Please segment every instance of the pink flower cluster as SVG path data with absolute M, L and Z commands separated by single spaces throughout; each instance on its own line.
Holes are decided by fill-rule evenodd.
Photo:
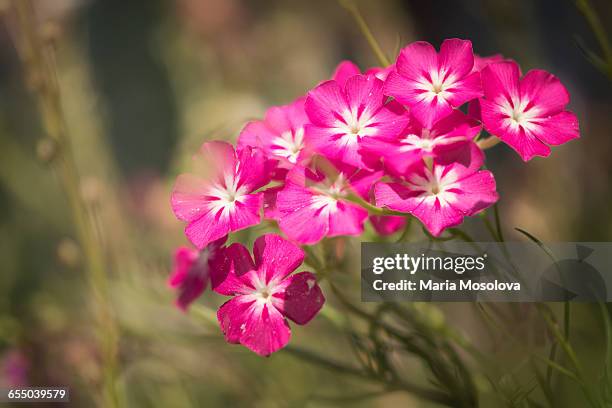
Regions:
M 473 55 L 471 41 L 451 39 L 443 41 L 439 53 L 427 42 L 414 42 L 403 49 L 392 66 L 367 70 L 363 75 L 357 66 L 347 61 L 341 63 L 332 77 L 289 104 L 268 109 L 264 119 L 248 123 L 238 137 L 237 148 L 225 142 L 206 142 L 195 158 L 195 173 L 179 175 L 172 194 L 172 208 L 177 217 L 187 223 L 185 234 L 198 250 L 179 249 L 171 284 L 179 289 L 178 305 L 184 308 L 204 290 L 209 279 L 215 292 L 234 297 L 218 310 L 219 323 L 229 342 L 240 343 L 265 356 L 287 344 L 290 333 L 286 318 L 303 325 L 315 316 L 325 301 L 314 275 L 306 272 L 291 275 L 304 258 L 297 244 L 314 244 L 326 237 L 362 234 L 367 219 L 379 234 L 391 234 L 403 228 L 407 216 L 415 216 L 434 237 L 498 201 L 494 174 L 482 168 L 485 156 L 479 145 L 484 130 L 514 148 L 524 161 L 550 154 L 550 145 L 558 145 L 580 136 L 576 116 L 566 109 L 570 96 L 557 78 L 542 70 L 531 70 L 522 78 L 517 64 L 498 55 L 484 58 Z M 266 235 L 255 241 L 254 262 L 242 244 L 223 245 L 228 234 L 261 223 L 262 217 L 276 222 L 288 241 L 276 235 Z

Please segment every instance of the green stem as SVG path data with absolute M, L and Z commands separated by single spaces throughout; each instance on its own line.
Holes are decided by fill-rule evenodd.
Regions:
M 349 201 L 360 206 L 368 211 L 372 215 L 389 215 L 402 216 L 406 217 L 412 215 L 409 213 L 405 213 L 384 208 L 377 207 L 368 202 L 359 196 L 355 194 L 351 194 L 343 198 L 344 200 Z
M 402 390 L 412 394 L 422 399 L 448 406 L 453 406 L 453 402 L 447 394 L 443 393 L 399 380 L 389 380 L 378 377 L 372 374 L 336 361 L 320 355 L 315 352 L 293 346 L 287 346 L 284 350 L 294 356 L 310 363 L 316 364 L 331 370 L 356 377 L 380 383 L 386 386 L 390 390 Z
M 493 135 L 492 135 L 484 139 L 480 139 L 477 143 L 478 146 L 483 150 L 485 150 L 493 147 L 501 142 L 501 139 Z
M 588 0 L 576 0 L 576 6 L 584 16 L 591 28 L 598 42 L 603 53 L 603 57 L 606 64 L 606 72 L 610 79 L 612 79 L 612 47 L 605 29 L 597 13 L 593 8 Z
M 386 56 L 378 42 L 371 31 L 356 5 L 350 0 L 339 0 L 340 5 L 346 9 L 353 17 L 379 61 L 380 64 L 384 67 L 391 65 L 390 59 Z
M 593 407 L 599 407 L 601 405 L 593 395 L 587 385 L 586 379 L 585 379 L 581 365 L 573 348 L 561 332 L 558 325 L 553 320 L 551 316 L 551 311 L 543 308 L 541 304 L 537 306 L 547 324 L 549 329 L 561 346 L 567 356 L 574 367 L 575 374 L 586 398 Z
M 499 212 L 498 205 L 496 202 L 493 207 L 494 216 L 495 220 L 495 224 L 497 232 L 497 236 L 500 242 L 504 242 L 505 241 L 503 231 L 501 224 Z

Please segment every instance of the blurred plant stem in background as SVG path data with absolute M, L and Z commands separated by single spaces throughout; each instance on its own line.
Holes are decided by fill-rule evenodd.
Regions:
M 119 335 L 113 309 L 109 300 L 109 283 L 107 277 L 107 267 L 98 237 L 95 230 L 87 204 L 82 195 L 82 185 L 74 157 L 62 107 L 52 43 L 44 38 L 36 17 L 32 4 L 29 0 L 13 0 L 12 5 L 16 15 L 17 27 L 15 35 L 15 45 L 23 63 L 27 83 L 37 100 L 46 136 L 40 140 L 38 152 L 41 160 L 51 163 L 65 192 L 72 215 L 76 233 L 86 261 L 87 278 L 91 293 L 91 306 L 95 319 L 99 344 L 101 349 L 104 378 L 104 395 L 100 402 L 100 406 L 115 407 L 119 405 L 116 380 L 118 371 L 117 356 Z
M 608 35 L 597 12 L 593 8 L 588 0 L 576 0 L 576 6 L 586 19 L 601 49 L 602 56 L 597 55 L 597 53 L 587 49 L 579 39 L 578 45 L 586 55 L 587 59 L 597 68 L 602 72 L 607 75 L 608 79 L 612 81 L 612 47 L 610 43 Z
M 349 11 L 358 25 L 362 33 L 378 59 L 382 67 L 387 67 L 392 63 L 382 49 L 360 12 L 355 3 L 351 0 L 338 0 L 341 6 Z

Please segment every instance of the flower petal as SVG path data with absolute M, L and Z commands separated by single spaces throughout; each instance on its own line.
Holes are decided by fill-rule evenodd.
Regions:
M 338 120 L 336 114 L 342 112 L 348 108 L 348 104 L 344 94 L 343 90 L 338 82 L 332 80 L 324 82 L 309 92 L 305 104 L 305 110 L 311 122 L 315 125 L 325 127 L 334 127 Z
M 374 186 L 376 206 L 385 207 L 398 211 L 407 213 L 411 212 L 420 205 L 423 199 L 419 194 L 409 189 L 405 186 L 399 183 L 378 183 Z
M 415 99 L 414 91 L 410 92 L 410 89 L 414 87 L 414 82 L 401 75 L 395 70 L 388 75 L 384 85 L 383 92 L 387 95 L 393 96 L 399 103 L 406 105 L 410 105 L 414 103 Z M 421 93 L 417 93 L 418 96 Z
M 328 235 L 329 237 L 342 235 L 360 235 L 363 231 L 363 225 L 368 214 L 367 211 L 357 205 L 339 200 L 336 205 L 335 209 L 330 211 L 329 216 L 329 228 Z
M 238 179 L 238 185 L 246 187 L 249 193 L 267 184 L 271 179 L 270 175 L 272 172 L 274 166 L 273 162 L 266 158 L 261 149 L 248 146 L 238 152 L 238 165 L 236 171 Z
M 238 296 L 222 305 L 217 314 L 219 322 L 228 342 L 241 344 L 260 355 L 267 356 L 285 346 L 290 339 L 291 331 L 283 315 L 274 307 L 268 304 L 262 304 L 245 296 Z
M 390 101 L 372 117 L 372 123 L 368 126 L 376 129 L 376 133 L 373 137 L 393 138 L 401 134 L 409 123 L 409 117 L 407 111 L 400 104 L 395 101 Z
M 192 174 L 182 174 L 177 177 L 171 196 L 171 203 L 172 209 L 177 218 L 184 221 L 191 221 L 200 217 L 208 211 L 207 200 L 206 198 L 208 185 L 206 181 Z
M 495 101 L 499 95 L 508 100 L 519 96 L 519 84 L 520 70 L 518 65 L 513 61 L 492 62 L 484 68 L 481 73 L 482 84 L 485 98 L 491 101 Z
M 372 225 L 378 234 L 383 235 L 391 235 L 405 227 L 406 221 L 406 217 L 400 216 L 370 216 L 370 221 Z
M 261 218 L 260 212 L 263 204 L 263 194 L 260 193 L 246 195 L 239 200 L 235 200 L 235 207 L 229 211 L 229 225 L 231 231 L 236 231 L 256 225 L 260 222 Z
M 543 117 L 547 116 L 554 115 L 564 110 L 570 99 L 568 91 L 559 80 L 557 77 L 543 70 L 530 70 L 523 78 L 520 82 L 520 90 L 522 98 L 526 99 L 537 106 L 539 112 L 539 116 Z
M 443 40 L 438 57 L 438 62 L 440 69 L 453 74 L 461 78 L 471 72 L 474 64 L 474 56 L 471 41 L 454 38 Z
M 278 192 L 282 190 L 285 187 L 281 185 L 282 186 L 270 187 L 263 191 L 264 198 L 263 200 L 264 218 L 271 220 L 278 220 L 279 214 L 276 204 L 277 196 Z
M 260 237 L 255 241 L 253 251 L 256 265 L 259 270 L 265 272 L 266 279 L 266 283 L 274 278 L 278 279 L 283 278 L 290 273 L 297 269 L 304 259 L 304 251 L 299 247 L 276 234 L 267 234 Z
M 230 296 L 249 293 L 253 289 L 250 284 L 250 280 L 245 277 L 249 272 L 255 270 L 255 265 L 247 248 L 239 243 L 235 243 L 223 249 L 217 257 L 211 263 L 211 277 L 212 289 L 219 294 Z
M 322 307 L 325 301 L 324 296 L 317 282 L 315 275 L 309 272 L 301 272 L 288 277 L 277 287 L 277 291 L 273 295 L 273 302 L 275 307 L 291 320 L 298 324 L 303 325 L 309 322 L 319 311 Z
M 451 95 L 445 99 L 453 106 L 457 107 L 463 105 L 464 103 L 482 96 L 483 94 L 481 80 L 481 76 L 479 72 L 475 72 L 458 81 L 450 88 L 446 91 Z
M 306 134 L 312 142 L 313 148 L 319 153 L 330 160 L 335 161 L 339 161 L 357 167 L 364 167 L 363 159 L 359 153 L 358 137 L 355 135 L 348 135 L 340 133 L 333 127 L 321 127 L 313 125 L 306 125 Z
M 171 287 L 177 289 L 178 294 L 175 303 L 177 307 L 184 311 L 196 299 L 202 294 L 207 285 L 209 277 L 209 268 L 208 264 L 198 265 L 198 251 L 183 247 L 177 249 L 174 259 L 174 266 L 172 275 L 168 282 Z
M 289 238 L 298 242 L 306 244 L 311 244 L 317 242 L 324 237 L 328 230 L 329 224 L 328 216 L 321 213 L 320 209 L 313 204 L 313 194 L 307 189 L 292 183 L 287 183 L 284 189 L 277 194 L 277 206 L 279 213 L 279 227 Z
M 372 115 L 378 111 L 382 106 L 386 98 L 382 91 L 384 83 L 374 76 L 357 75 L 350 78 L 346 81 L 346 99 L 352 112 L 363 111 L 362 115 Z M 341 113 L 342 109 L 336 112 Z
M 538 132 L 534 131 L 538 138 L 548 144 L 553 145 L 559 145 L 580 137 L 578 120 L 575 114 L 569 111 L 565 111 L 542 120 L 539 123 Z
M 336 68 L 334 73 L 332 79 L 338 82 L 343 89 L 346 84 L 347 80 L 353 76 L 361 74 L 359 67 L 351 61 L 345 60 L 340 62 Z
M 438 57 L 435 49 L 430 43 L 422 41 L 417 41 L 402 49 L 398 57 L 396 65 L 396 69 L 398 73 L 406 78 L 416 80 L 425 74 L 438 69 Z
M 464 214 L 458 209 L 448 203 L 442 204 L 438 198 L 427 200 L 423 200 L 421 204 L 415 208 L 412 212 L 413 215 L 418 218 L 432 235 L 438 236 L 447 228 L 458 225 L 463 221 Z
M 185 233 L 187 237 L 197 248 L 202 249 L 211 242 L 221 238 L 230 232 L 230 224 L 228 219 L 223 217 L 221 210 L 215 214 L 214 212 L 209 210 L 208 212 L 190 222 L 185 229 Z
M 248 317 L 254 307 L 255 300 L 247 296 L 236 296 L 223 304 L 217 311 L 217 318 L 227 341 L 234 344 L 239 343 L 244 331 Z
M 489 171 L 483 170 L 471 174 L 458 180 L 458 188 L 460 191 L 460 199 L 452 203 L 453 207 L 461 211 L 466 215 L 473 215 L 490 206 L 496 202 L 499 197 L 496 191 L 496 183 L 493 174 Z M 470 169 L 466 171 L 470 174 Z

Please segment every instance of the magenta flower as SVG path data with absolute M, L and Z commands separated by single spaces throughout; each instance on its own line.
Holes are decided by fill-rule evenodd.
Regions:
M 306 324 L 317 314 L 324 304 L 325 299 L 314 275 L 309 272 L 291 273 L 299 267 L 305 257 L 302 249 L 275 234 L 269 234 L 259 237 L 255 242 L 253 250 L 255 263 L 245 247 L 237 242 L 225 249 L 225 259 L 216 284 L 213 280 L 213 287 L 216 292 L 233 297 L 219 308 L 217 315 L 221 328 L 228 342 L 241 344 L 264 357 L 286 346 L 292 333 L 286 318 L 300 325 Z
M 393 210 L 410 213 L 419 219 L 433 236 L 439 236 L 444 229 L 458 225 L 462 222 L 464 217 L 476 214 L 496 202 L 498 198 L 495 181 L 491 172 L 484 170 L 477 170 L 477 166 L 465 167 L 458 163 L 444 165 L 434 162 L 431 170 L 424 164 L 407 176 L 403 182 L 379 183 L 374 188 L 377 206 L 383 206 Z
M 365 165 L 361 156 L 358 152 L 361 139 L 366 136 L 377 137 L 394 137 L 402 131 L 408 122 L 408 118 L 404 108 L 394 101 L 386 103 L 387 98 L 382 92 L 383 82 L 373 76 L 356 75 L 348 79 L 344 88 L 335 80 L 325 82 L 309 92 L 305 105 L 306 112 L 311 122 L 306 128 L 306 132 L 312 140 L 317 151 L 331 160 L 340 161 L 353 166 L 361 167 Z
M 371 172 L 363 170 L 346 169 L 333 175 L 327 174 L 320 170 L 296 166 L 288 173 L 285 186 L 276 196 L 276 207 L 280 229 L 291 239 L 303 244 L 313 244 L 319 241 L 325 236 L 329 237 L 343 235 L 360 235 L 363 231 L 363 224 L 368 215 L 366 210 L 346 199 L 350 196 L 358 194 L 366 199 L 369 191 L 374 182 L 382 176 L 381 172 Z
M 487 131 L 501 139 L 516 151 L 525 162 L 536 156 L 547 157 L 550 153 L 549 145 L 559 145 L 579 137 L 579 129 L 577 117 L 571 112 L 564 109 L 569 102 L 569 95 L 566 89 L 556 77 L 544 70 L 531 70 L 521 79 L 518 65 L 510 60 L 491 64 L 483 69 L 482 74 L 484 89 L 484 98 L 480 99 L 482 120 Z
M 266 159 L 260 149 L 246 147 L 236 153 L 230 144 L 223 142 L 210 142 L 204 144 L 195 158 L 202 170 L 202 175 L 182 174 L 176 180 L 171 199 L 172 208 L 177 218 L 187 222 L 185 234 L 196 247 L 201 248 L 231 232 L 243 229 L 259 223 L 263 198 L 262 193 L 255 193 L 255 191 L 269 182 L 271 170 L 271 162 Z
M 381 235 L 390 235 L 404 228 L 406 224 L 406 218 L 402 216 L 370 216 L 370 221 L 376 232 Z
M 385 83 L 385 94 L 392 96 L 399 102 L 410 107 L 411 112 L 425 127 L 429 128 L 440 119 L 450 114 L 454 108 L 482 95 L 480 80 L 480 74 L 472 71 L 474 63 L 474 57 L 470 40 L 448 39 L 443 42 L 438 55 L 433 46 L 426 42 L 415 42 L 403 49 L 397 59 L 395 72 L 390 73 Z
M 272 107 L 267 111 L 264 121 L 253 121 L 248 123 L 240 133 L 237 145 L 239 149 L 248 146 L 261 148 L 270 158 L 279 160 L 282 167 L 289 168 L 308 157 L 308 143 L 303 130 L 308 120 L 304 110 L 305 97 L 301 97 L 289 105 Z
M 411 116 L 409 124 L 401 134 L 391 138 L 384 138 L 364 137 L 361 142 L 362 157 L 370 158 L 369 163 L 376 158 L 382 158 L 386 168 L 392 175 L 403 176 L 413 165 L 420 165 L 424 157 L 439 158 L 446 155 L 449 161 L 460 160 L 464 165 L 469 166 L 465 161 L 470 159 L 470 151 L 469 147 L 472 143 L 473 138 L 480 132 L 481 128 L 477 121 L 469 118 L 458 110 L 454 110 L 451 114 L 438 121 L 430 128 L 425 128 L 415 117 Z
M 178 247 L 174 256 L 174 265 L 172 273 L 168 281 L 169 286 L 177 290 L 178 294 L 175 303 L 181 310 L 185 311 L 191 303 L 199 297 L 205 290 L 211 277 L 211 270 L 215 268 L 215 263 L 219 261 L 220 249 L 228 237 L 224 237 L 211 243 L 200 251 L 186 247 Z

